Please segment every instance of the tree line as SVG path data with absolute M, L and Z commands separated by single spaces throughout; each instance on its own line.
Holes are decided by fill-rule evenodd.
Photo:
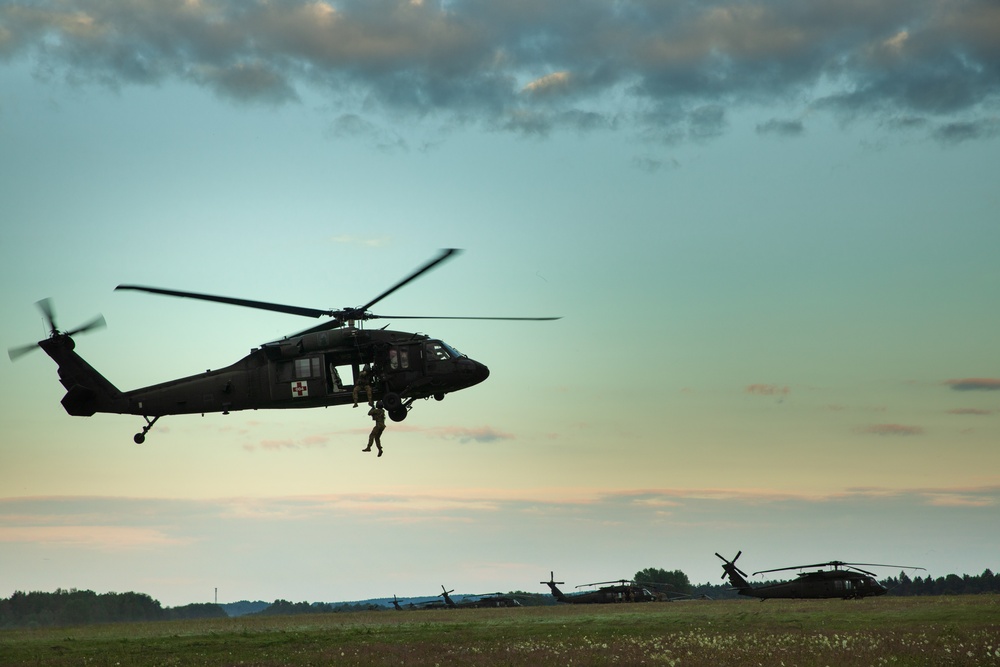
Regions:
M 218 604 L 202 603 L 166 608 L 148 595 L 134 592 L 97 594 L 90 590 L 58 589 L 54 592 L 15 592 L 10 598 L 0 599 L 0 628 L 65 626 L 104 623 L 212 618 L 228 618 L 226 611 Z M 1000 593 L 1000 577 L 987 568 L 981 575 L 949 575 L 942 577 L 910 577 L 902 570 L 898 576 L 883 579 L 879 582 L 888 589 L 888 596 L 926 596 Z M 647 568 L 636 573 L 634 581 L 652 588 L 694 598 L 726 599 L 739 597 L 738 592 L 727 585 L 705 584 L 693 585 L 682 571 Z M 284 600 L 276 600 L 270 606 L 254 614 L 277 615 L 383 610 L 387 607 L 371 603 L 294 603 Z M 767 585 L 778 581 L 768 581 L 755 585 Z
M 917 576 L 912 579 L 902 570 L 899 577 L 892 577 L 880 581 L 889 591 L 888 595 L 910 596 L 953 595 L 991 593 L 1000 593 L 1000 578 L 987 568 L 981 575 L 960 575 L 950 574 L 944 577 L 933 578 L 929 575 L 923 578 Z
M 23 627 L 42 627 L 121 622 L 170 620 L 198 618 L 228 617 L 223 609 L 216 604 L 194 604 L 164 609 L 158 601 L 145 594 L 131 592 L 98 594 L 90 590 L 58 589 L 54 592 L 15 592 L 10 598 L 0 599 L 0 628 Z

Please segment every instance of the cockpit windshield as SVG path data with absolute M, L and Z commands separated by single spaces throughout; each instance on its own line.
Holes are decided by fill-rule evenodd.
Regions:
M 428 360 L 437 361 L 441 361 L 463 357 L 463 355 L 455 349 L 442 341 L 436 340 L 425 342 L 425 353 Z

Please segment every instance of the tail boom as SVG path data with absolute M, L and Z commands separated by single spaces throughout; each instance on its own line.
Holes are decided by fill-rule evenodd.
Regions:
M 75 343 L 70 336 L 63 334 L 40 341 L 38 345 L 57 363 L 60 382 L 68 390 L 61 402 L 68 414 L 75 416 L 91 416 L 98 412 L 122 412 L 127 403 L 118 389 L 91 366 L 74 351 Z

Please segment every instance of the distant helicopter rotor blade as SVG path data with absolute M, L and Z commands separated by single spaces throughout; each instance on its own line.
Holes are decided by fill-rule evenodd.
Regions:
M 252 300 L 176 290 L 171 290 L 146 286 L 124 285 L 117 285 L 116 290 L 132 290 L 177 297 L 208 301 L 290 314 L 316 318 L 324 316 L 335 316 L 335 311 L 302 307 Z
M 624 585 L 626 584 L 633 583 L 629 580 L 620 579 L 618 580 L 600 582 L 596 582 L 580 585 L 576 587 L 578 588 L 588 586 L 597 586 L 613 584 L 620 584 Z

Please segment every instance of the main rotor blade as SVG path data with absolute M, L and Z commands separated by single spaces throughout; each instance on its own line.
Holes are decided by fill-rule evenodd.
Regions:
M 887 564 L 859 563 L 851 563 L 840 561 L 830 561 L 824 563 L 810 564 L 771 569 L 755 572 L 754 574 L 762 574 L 771 572 L 784 571 L 817 567 L 835 567 L 833 568 L 862 566 L 873 567 L 898 567 L 904 569 L 923 569 L 925 568 Z
M 451 248 L 449 249 L 444 249 L 438 257 L 419 268 L 402 280 L 363 306 L 359 307 L 358 311 L 365 312 L 373 305 L 437 266 L 455 254 L 460 253 L 458 249 Z
M 785 567 L 759 571 L 753 572 L 754 576 L 761 574 L 775 572 L 792 570 L 801 569 L 812 567 L 822 567 L 827 564 L 817 564 L 815 565 L 806 565 Z
M 439 320 L 488 320 L 511 321 L 549 321 L 562 319 L 561 316 L 537 317 L 512 317 L 468 316 L 409 316 L 387 315 L 376 315 L 372 314 L 366 319 L 416 319 Z
M 309 317 L 334 316 L 333 311 L 287 305 L 207 294 L 134 285 L 119 285 L 114 289 L 141 291 L 156 294 L 201 300 L 253 308 Z
M 596 582 L 590 583 L 577 586 L 577 588 L 588 586 L 596 586 L 614 584 L 621 584 L 623 585 L 633 583 L 629 580 L 620 579 L 610 581 Z
M 914 569 L 925 570 L 925 568 L 914 566 L 907 566 L 891 564 L 884 564 L 862 563 L 843 563 L 842 561 L 841 565 L 846 566 L 856 566 L 879 567 L 889 567 L 907 569 Z

